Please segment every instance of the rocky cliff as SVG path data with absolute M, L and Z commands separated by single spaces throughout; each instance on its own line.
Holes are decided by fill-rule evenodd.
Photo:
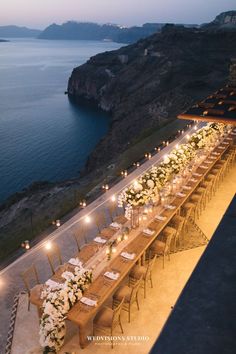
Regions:
M 202 25 L 202 28 L 209 31 L 236 31 L 236 11 L 228 11 L 222 13 L 217 16 L 216 17 L 213 21 L 208 24 L 206 24 Z
M 176 117 L 176 115 L 188 106 L 194 101 L 198 100 L 222 85 L 228 77 L 230 58 L 236 56 L 236 32 L 213 32 L 200 29 L 189 29 L 182 26 L 166 25 L 161 32 L 139 41 L 135 44 L 127 46 L 115 51 L 100 54 L 93 57 L 85 64 L 74 69 L 68 83 L 68 92 L 70 97 L 80 103 L 87 101 L 92 102 L 107 111 L 111 112 L 113 123 L 107 136 L 99 143 L 89 159 L 87 165 L 87 172 L 102 165 L 104 161 L 110 161 L 123 151 L 146 131 L 158 128 Z
M 160 30 L 165 25 L 161 23 L 147 23 L 142 26 L 126 27 L 121 26 L 112 24 L 105 24 L 101 25 L 96 23 L 86 22 L 79 22 L 69 21 L 61 25 L 53 24 L 47 27 L 39 36 L 40 39 L 48 39 L 79 40 L 108 40 L 121 43 L 133 43 L 140 39 L 140 38 L 144 38 Z

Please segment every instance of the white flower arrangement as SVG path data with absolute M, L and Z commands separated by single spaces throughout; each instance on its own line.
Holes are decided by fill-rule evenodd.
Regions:
M 66 271 L 61 275 L 66 281 L 53 289 L 48 287 L 41 293 L 41 298 L 45 299 L 43 303 L 43 313 L 40 322 L 40 344 L 44 349 L 44 354 L 49 353 L 57 353 L 64 343 L 65 331 L 65 320 L 68 312 L 73 305 L 81 298 L 84 291 L 92 281 L 92 271 L 81 267 L 75 267 L 74 273 Z
M 165 184 L 186 167 L 196 155 L 198 150 L 208 146 L 208 144 L 214 142 L 218 136 L 224 134 L 225 125 L 218 123 L 209 123 L 208 125 L 200 129 L 190 137 L 188 143 L 179 145 L 179 148 L 173 149 L 169 155 L 165 157 L 162 163 L 158 166 L 152 166 L 151 169 L 146 172 L 136 181 L 130 186 L 124 189 L 118 197 L 118 206 L 121 207 L 126 206 L 126 217 L 131 218 L 131 211 L 133 207 L 143 206 L 156 196 L 159 190 L 165 186 Z

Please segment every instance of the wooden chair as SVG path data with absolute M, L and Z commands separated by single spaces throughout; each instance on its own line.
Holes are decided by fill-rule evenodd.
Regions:
M 50 266 L 51 269 L 53 274 L 55 274 L 56 270 L 57 270 L 58 266 L 62 266 L 62 259 L 61 252 L 58 246 L 59 245 L 53 244 L 52 249 L 48 250 L 47 252 L 47 256 Z
M 116 233 L 116 230 L 113 229 L 109 227 L 106 227 L 106 220 L 105 216 L 103 212 L 99 212 L 101 213 L 97 213 L 95 217 L 95 221 L 99 234 L 102 237 L 109 239 Z
M 143 281 L 144 294 L 144 298 L 146 298 L 146 289 L 148 281 L 150 281 L 151 287 L 152 288 L 153 288 L 152 273 L 153 268 L 156 260 L 157 255 L 155 254 L 153 258 L 148 260 L 148 264 L 145 266 L 135 265 L 132 269 L 129 275 L 130 279 L 130 283 L 135 282 L 142 277 Z
M 81 227 L 73 233 L 73 236 L 75 240 L 77 247 L 79 253 L 81 250 L 81 246 L 82 246 L 81 244 L 83 240 L 85 243 L 89 243 L 88 242 L 85 232 L 85 229 Z
M 161 234 L 162 238 L 162 241 L 158 240 L 155 240 L 152 244 L 149 249 L 149 253 L 155 254 L 158 256 L 162 256 L 163 258 L 163 267 L 164 269 L 165 261 L 165 257 L 168 256 L 168 260 L 170 261 L 170 257 L 171 245 L 172 239 L 175 237 L 176 231 L 175 229 L 169 226 L 166 226 L 162 232 Z
M 30 309 L 30 303 L 31 289 L 36 285 L 40 285 L 38 274 L 36 269 L 35 265 L 32 265 L 26 270 L 22 273 L 20 274 L 21 276 L 27 291 L 28 295 L 28 312 Z
M 130 323 L 131 315 L 131 308 L 133 303 L 136 303 L 138 310 L 140 309 L 139 306 L 138 295 L 142 282 L 143 278 L 141 275 L 140 279 L 137 280 L 135 284 L 131 286 L 125 285 L 118 288 L 118 289 L 113 296 L 113 308 L 118 307 L 121 302 L 123 298 L 124 300 L 122 310 L 124 310 L 128 312 L 128 320 Z
M 108 206 L 108 210 L 110 218 L 112 222 L 117 222 L 117 223 L 122 225 L 126 223 L 128 220 L 123 214 L 119 215 L 117 213 L 117 208 L 116 204 L 113 203 Z
M 193 214 L 195 205 L 193 203 L 187 202 L 181 207 L 181 216 L 185 217 L 184 218 L 183 230 L 182 235 L 182 239 L 184 243 L 184 240 L 188 231 L 188 227 L 190 218 L 192 215 Z
M 180 246 L 181 233 L 182 234 L 184 223 L 184 217 L 183 217 L 179 215 L 174 215 L 171 220 L 169 224 L 170 227 L 176 230 L 174 237 L 172 235 L 173 243 L 173 247 L 174 253 L 177 249 L 177 242 Z
M 119 325 L 120 328 L 123 335 L 123 329 L 120 316 L 124 301 L 124 297 L 119 304 L 115 309 L 112 309 L 106 306 L 105 306 L 99 311 L 95 317 L 93 323 L 94 327 L 94 336 L 95 334 L 95 330 L 98 330 L 105 331 L 109 330 L 111 338 L 111 345 L 113 349 L 113 337 L 114 329 Z

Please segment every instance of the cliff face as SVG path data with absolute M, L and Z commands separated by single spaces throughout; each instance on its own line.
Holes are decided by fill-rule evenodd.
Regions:
M 195 29 L 190 29 L 168 25 L 163 28 L 162 33 L 151 36 L 134 44 L 114 51 L 93 56 L 86 64 L 74 69 L 68 83 L 69 96 L 81 102 L 86 101 L 92 101 L 105 110 L 111 112 L 113 120 L 112 126 L 108 134 L 98 145 L 88 160 L 87 169 L 89 171 L 101 165 L 105 161 L 111 160 L 144 132 L 163 125 L 175 118 L 177 114 L 193 102 L 220 87 L 225 81 L 228 75 L 230 58 L 236 56 L 236 33 L 232 32 L 222 33 L 213 33 Z
M 202 26 L 203 29 L 207 29 L 209 31 L 236 31 L 236 11 L 228 11 L 220 14 L 211 22 Z
M 53 24 L 47 27 L 39 36 L 40 39 L 45 39 L 84 40 L 103 40 L 105 39 L 117 42 L 124 43 L 133 43 L 140 39 L 140 38 L 144 38 L 158 31 L 160 31 L 164 24 L 158 23 L 147 23 L 142 26 L 136 26 L 128 28 L 116 25 L 108 24 L 100 25 L 95 23 L 77 22 L 70 21 L 61 25 Z

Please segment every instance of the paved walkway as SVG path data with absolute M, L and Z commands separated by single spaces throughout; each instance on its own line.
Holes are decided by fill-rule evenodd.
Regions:
M 91 215 L 91 220 L 93 213 L 106 207 L 106 203 L 108 203 L 113 195 L 116 195 L 136 178 L 137 178 L 153 165 L 160 163 L 164 155 L 169 153 L 174 147 L 178 142 L 178 144 L 186 142 L 186 135 L 194 133 L 194 128 L 191 128 L 160 152 L 155 155 L 121 181 L 114 186 L 100 197 L 93 202 L 84 209 L 79 212 L 58 229 L 51 234 L 43 241 L 39 243 L 18 259 L 0 272 L 0 311 L 1 315 L 0 330 L 0 353 L 5 348 L 5 344 L 8 328 L 10 316 L 14 295 L 21 290 L 24 289 L 20 275 L 23 271 L 33 263 L 36 265 L 39 275 L 40 281 L 44 282 L 50 277 L 51 273 L 47 259 L 46 259 L 44 247 L 47 240 L 56 241 L 62 251 L 63 262 L 75 255 L 76 246 L 72 237 L 73 232 L 78 228 L 80 223 L 84 221 L 85 216 Z M 89 239 L 93 238 L 96 231 L 95 227 L 91 226 L 93 223 L 91 222 L 89 233 Z M 203 126 L 202 122 L 198 127 Z

